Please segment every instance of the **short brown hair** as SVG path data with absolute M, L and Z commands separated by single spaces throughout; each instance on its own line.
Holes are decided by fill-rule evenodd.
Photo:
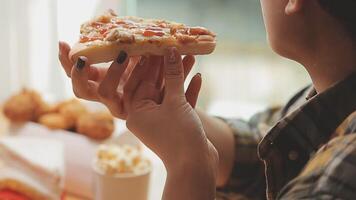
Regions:
M 351 36 L 355 42 L 356 40 L 356 0 L 318 0 L 320 5 L 324 9 L 331 15 L 341 22 L 346 29 L 351 33 Z

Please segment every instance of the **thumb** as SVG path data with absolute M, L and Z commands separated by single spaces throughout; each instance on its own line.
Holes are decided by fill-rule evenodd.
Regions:
M 166 95 L 171 97 L 176 96 L 184 96 L 184 73 L 181 55 L 179 53 L 176 48 L 173 47 L 166 50 L 164 57 L 164 65 L 165 87 L 165 93 Z

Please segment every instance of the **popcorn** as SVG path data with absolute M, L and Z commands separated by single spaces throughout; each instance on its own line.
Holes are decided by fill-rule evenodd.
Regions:
M 151 166 L 150 162 L 142 156 L 140 149 L 134 146 L 128 145 L 124 145 L 120 146 L 116 145 L 102 145 L 98 147 L 96 160 L 96 164 L 99 169 L 106 174 L 113 175 L 125 173 L 141 174 L 149 170 Z

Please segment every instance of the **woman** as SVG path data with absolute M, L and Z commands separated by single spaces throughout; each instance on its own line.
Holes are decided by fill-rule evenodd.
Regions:
M 90 66 L 90 60 L 82 56 L 74 66 L 68 58 L 69 46 L 61 41 L 60 46 L 60 59 L 64 69 L 72 80 L 74 93 L 81 98 L 104 103 L 116 117 L 126 120 L 128 128 L 161 158 L 168 172 L 163 199 L 235 199 L 243 196 L 253 199 L 261 199 L 266 198 L 264 191 L 267 185 L 267 199 L 351 199 L 356 196 L 356 183 L 354 178 L 356 174 L 356 133 L 356 119 L 353 114 L 356 110 L 356 37 L 355 14 L 356 2 L 352 0 L 281 0 L 277 1 L 261 0 L 262 8 L 269 41 L 273 50 L 282 56 L 297 61 L 305 67 L 313 81 L 313 86 L 302 90 L 283 108 L 270 109 L 253 117 L 249 122 L 214 118 L 194 109 L 202 81 L 200 73 L 194 76 L 184 94 L 183 82 L 195 62 L 192 56 L 181 57 L 175 48 L 168 48 L 164 57 L 142 57 L 138 65 L 129 64 L 128 55 L 124 52 L 120 52 L 117 60 L 107 69 L 100 69 Z M 124 85 L 123 92 L 116 92 L 121 79 Z M 134 70 L 128 78 L 125 70 L 129 68 Z M 266 126 L 274 126 L 269 132 L 264 131 Z M 262 168 L 263 164 L 257 157 L 257 152 L 267 168 Z M 303 96 L 309 92 L 307 100 Z M 265 185 L 264 175 L 268 181 Z

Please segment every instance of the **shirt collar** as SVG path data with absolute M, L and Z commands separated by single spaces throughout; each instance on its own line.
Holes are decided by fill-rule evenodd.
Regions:
M 356 73 L 353 73 L 345 79 L 319 94 L 318 95 L 314 89 L 307 97 L 308 101 L 298 109 L 282 119 L 275 125 L 263 139 L 259 145 L 258 151 L 260 158 L 264 160 L 270 153 L 272 148 L 282 148 L 286 146 L 285 142 L 294 142 L 293 146 L 297 146 L 307 154 L 312 154 L 323 144 L 327 142 L 332 134 L 338 126 L 346 118 L 354 111 L 356 110 Z M 279 150 L 284 151 L 284 149 Z

